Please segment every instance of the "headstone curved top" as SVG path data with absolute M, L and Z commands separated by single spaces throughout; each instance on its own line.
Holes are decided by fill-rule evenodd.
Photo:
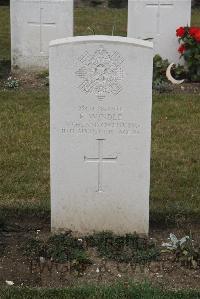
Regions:
M 52 227 L 53 231 L 69 229 L 83 233 L 90 233 L 94 231 L 112 230 L 113 232 L 122 234 L 130 232 L 148 233 L 149 209 L 150 148 L 151 132 L 152 75 L 153 54 L 152 43 L 139 40 L 120 37 L 100 36 L 83 36 L 53 41 L 50 45 L 50 91 L 51 133 L 51 201 Z
M 154 46 L 154 54 L 158 54 L 172 62 L 178 63 L 180 55 L 177 50 L 178 48 L 178 40 L 176 36 L 176 29 L 181 26 L 189 26 L 191 22 L 191 0 L 128 0 L 128 36 L 130 37 L 146 39 L 152 39 Z
M 12 67 L 29 70 L 35 70 L 46 69 L 48 68 L 49 46 L 49 42 L 58 38 L 73 36 L 73 0 L 11 0 L 10 6 L 11 16 L 11 51 Z

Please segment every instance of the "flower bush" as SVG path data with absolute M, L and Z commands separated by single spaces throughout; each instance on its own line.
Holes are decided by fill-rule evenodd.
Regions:
M 180 53 L 181 57 L 183 57 L 186 62 L 187 69 L 188 75 L 188 79 L 195 82 L 200 82 L 200 28 L 196 27 L 180 27 L 176 30 L 176 34 L 179 40 L 180 45 L 178 49 L 179 54 Z

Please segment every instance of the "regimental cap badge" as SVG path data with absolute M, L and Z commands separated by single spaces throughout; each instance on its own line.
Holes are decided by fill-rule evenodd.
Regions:
M 96 95 L 99 100 L 103 100 L 107 95 L 116 95 L 120 93 L 122 89 L 122 85 L 119 83 L 123 80 L 124 76 L 123 64 L 124 60 L 118 52 L 109 53 L 102 44 L 95 52 L 93 55 L 90 54 L 86 51 L 79 59 L 82 65 L 82 67 L 76 71 L 76 75 L 80 77 L 83 81 L 79 87 L 81 91 L 87 94 L 92 93 Z

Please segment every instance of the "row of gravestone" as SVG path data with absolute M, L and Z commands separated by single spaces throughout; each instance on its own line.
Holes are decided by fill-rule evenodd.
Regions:
M 71 230 L 82 234 L 110 230 L 117 234 L 134 233 L 147 234 L 149 225 L 150 150 L 151 136 L 152 76 L 154 51 L 152 42 L 134 38 L 107 36 L 87 36 L 62 38 L 73 34 L 73 5 L 72 1 L 46 1 L 12 0 L 11 12 L 12 26 L 12 39 L 17 47 L 13 51 L 13 64 L 17 64 L 21 67 L 30 66 L 47 67 L 48 43 L 52 38 L 63 37 L 50 42 L 49 50 L 50 106 L 50 132 L 51 208 L 51 219 L 52 231 L 62 231 Z M 150 33 L 162 38 L 164 25 L 170 26 L 173 22 L 170 18 L 175 13 L 182 21 L 182 15 L 189 19 L 190 11 L 189 1 L 152 0 L 129 1 L 129 35 L 144 38 L 149 37 Z M 145 16 L 144 22 L 140 21 Z
M 49 42 L 52 40 L 73 36 L 73 0 L 11 0 L 11 47 L 12 67 L 29 70 L 36 70 L 48 68 L 48 60 Z M 129 0 L 128 11 L 128 36 L 143 39 L 149 39 L 154 41 L 154 54 L 159 54 L 164 58 L 168 58 L 169 60 L 177 63 L 179 60 L 179 55 L 177 51 L 178 43 L 175 32 L 177 27 L 189 25 L 191 16 L 191 0 Z

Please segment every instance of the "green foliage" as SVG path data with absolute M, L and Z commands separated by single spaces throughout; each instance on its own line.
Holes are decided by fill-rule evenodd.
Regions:
M 23 244 L 22 248 L 25 256 L 31 259 L 38 260 L 42 257 L 42 258 L 57 262 L 62 263 L 69 261 L 73 261 L 73 265 L 84 264 L 90 264 L 90 261 L 87 256 L 84 248 L 82 243 L 78 239 L 73 237 L 69 232 L 64 234 L 54 235 L 49 238 L 45 241 L 46 240 L 40 240 L 38 236 L 36 238 L 32 238 L 28 240 Z
M 153 82 L 155 82 L 157 80 L 163 81 L 167 81 L 166 76 L 166 72 L 167 68 L 169 65 L 169 61 L 167 59 L 163 60 L 160 55 L 155 55 L 153 61 Z
M 121 262 L 125 262 L 144 263 L 158 258 L 159 252 L 154 243 L 150 242 L 147 238 L 141 238 L 136 234 L 128 234 L 125 236 L 119 236 L 115 235 L 111 232 L 103 232 L 101 233 L 97 233 L 93 235 L 87 236 L 82 239 L 75 238 L 69 233 L 54 235 L 49 238 L 45 241 L 39 239 L 39 237 L 29 239 L 22 247 L 23 249 L 24 255 L 31 259 L 38 260 L 42 257 L 42 258 L 61 263 L 71 261 L 74 268 L 79 268 L 80 265 L 87 265 L 91 263 L 87 256 L 84 246 L 85 243 L 87 246 L 96 247 L 100 254 L 102 256 Z
M 84 262 L 86 258 L 86 255 L 84 254 L 84 250 L 82 242 L 81 242 L 76 238 L 72 237 L 71 233 L 67 233 L 65 234 L 53 235 L 53 236 L 49 238 L 46 244 L 47 249 L 46 252 L 46 257 L 55 261 L 59 262 L 70 261 L 79 259 Z
M 88 245 L 97 248 L 101 256 L 107 257 L 107 258 L 115 260 L 119 262 L 125 262 L 144 263 L 153 260 L 157 259 L 159 255 L 159 251 L 156 247 L 154 243 L 150 241 L 146 238 L 142 238 L 135 234 L 126 234 L 125 236 L 121 236 L 115 235 L 111 232 L 100 232 L 102 233 L 97 233 L 91 236 L 86 237 L 86 241 Z
M 22 248 L 24 255 L 31 259 L 38 260 L 39 260 L 40 257 L 43 257 L 45 250 L 44 243 L 40 240 L 36 238 L 29 238 L 22 246 Z
M 158 55 L 155 55 L 153 61 L 153 83 L 152 85 L 153 89 L 161 93 L 164 92 L 171 90 L 170 89 L 168 81 L 167 83 L 166 72 L 167 68 L 169 65 L 168 59 L 164 60 Z

